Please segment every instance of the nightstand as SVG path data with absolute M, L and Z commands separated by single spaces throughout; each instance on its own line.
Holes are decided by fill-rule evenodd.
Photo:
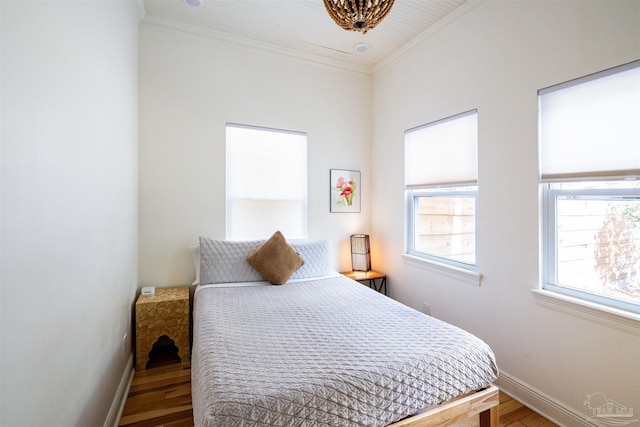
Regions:
M 155 342 L 162 336 L 166 336 L 173 341 L 178 350 L 178 355 L 183 366 L 189 362 L 190 352 L 190 315 L 189 287 L 160 288 L 156 288 L 154 295 L 140 295 L 137 300 L 135 306 L 136 340 L 136 371 L 145 370 L 149 358 L 149 354 Z
M 368 282 L 364 284 L 367 284 L 371 288 L 386 295 L 387 295 L 386 282 L 386 274 L 372 270 L 368 271 L 353 271 L 341 272 L 341 274 L 354 280 L 360 282 Z M 378 284 L 376 284 L 376 280 L 380 280 Z

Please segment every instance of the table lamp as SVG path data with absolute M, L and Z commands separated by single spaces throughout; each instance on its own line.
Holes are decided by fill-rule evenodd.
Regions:
M 371 260 L 369 239 L 369 235 L 363 234 L 355 234 L 350 236 L 352 264 L 352 271 L 367 271 L 371 270 Z

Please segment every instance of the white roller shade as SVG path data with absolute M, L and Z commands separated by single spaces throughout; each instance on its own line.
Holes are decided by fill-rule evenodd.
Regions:
M 407 188 L 430 186 L 460 184 L 475 184 L 477 180 L 477 142 L 478 136 L 477 111 L 474 110 L 405 131 L 405 180 Z
M 599 177 L 608 178 L 616 178 L 640 175 L 640 60 L 629 64 L 539 91 L 539 107 L 540 172 L 543 181 L 567 180 Z
M 307 136 L 303 133 L 231 124 L 226 125 L 226 169 L 227 239 L 233 240 L 252 239 L 268 237 L 276 230 L 281 230 L 287 238 L 305 238 L 307 230 Z

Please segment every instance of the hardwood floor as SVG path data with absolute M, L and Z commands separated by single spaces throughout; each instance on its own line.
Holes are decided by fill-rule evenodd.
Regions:
M 500 392 L 499 419 L 499 427 L 557 427 L 557 425 L 531 410 L 502 392 Z M 479 427 L 479 421 L 476 417 L 453 424 L 451 427 Z
M 191 371 L 190 367 L 183 368 L 179 363 L 136 372 L 132 384 L 119 425 L 130 427 L 148 427 L 153 426 L 180 427 L 193 426 L 193 420 L 191 394 Z M 500 396 L 499 419 L 499 427 L 552 427 L 557 426 L 501 392 Z M 470 419 L 454 424 L 455 427 L 477 427 L 479 422 L 475 419 Z
M 131 427 L 144 427 L 159 426 L 174 427 L 193 426 L 193 419 L 191 393 L 191 371 L 190 367 L 183 368 L 179 363 L 165 366 L 153 368 L 135 373 L 119 425 Z

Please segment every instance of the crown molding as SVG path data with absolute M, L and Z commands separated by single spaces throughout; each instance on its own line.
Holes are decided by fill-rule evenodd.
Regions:
M 146 14 L 141 22 L 149 24 L 173 29 L 243 46 L 269 52 L 278 55 L 296 59 L 306 63 L 325 66 L 334 69 L 338 69 L 364 75 L 371 76 L 373 71 L 369 67 L 343 63 L 339 61 L 323 58 L 317 55 L 309 54 L 263 42 L 258 41 L 216 30 L 204 28 L 175 21 L 170 19 L 150 15 Z
M 318 55 L 310 54 L 264 42 L 259 41 L 213 29 L 209 29 L 164 18 L 146 14 L 144 0 L 135 0 L 137 5 L 141 22 L 160 26 L 203 36 L 256 49 L 299 60 L 303 62 L 356 73 L 371 76 L 401 59 L 405 55 L 427 40 L 465 15 L 478 8 L 489 0 L 470 0 L 414 38 L 378 63 L 373 66 L 360 66 L 322 57 Z
M 476 9 L 481 5 L 487 2 L 487 0 L 468 0 L 467 2 L 427 29 L 418 35 L 374 66 L 372 70 L 372 74 L 376 73 L 396 62 L 404 56 L 440 31 L 449 26 L 465 15 Z

